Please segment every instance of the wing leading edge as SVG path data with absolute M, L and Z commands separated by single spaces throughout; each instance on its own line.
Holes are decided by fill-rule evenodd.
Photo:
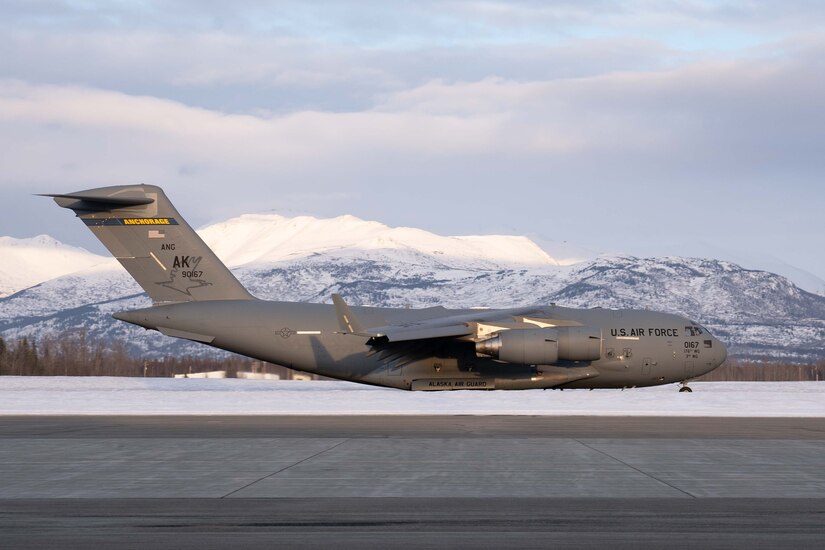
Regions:
M 359 322 L 341 296 L 337 294 L 332 294 L 341 334 L 351 334 L 363 337 L 369 338 L 369 343 L 397 342 L 441 338 L 458 337 L 474 335 L 476 331 L 475 325 L 481 323 L 503 321 L 510 321 L 515 317 L 529 315 L 538 311 L 535 307 L 498 310 L 480 310 L 475 312 L 428 319 L 397 325 L 391 325 L 375 327 L 365 327 Z

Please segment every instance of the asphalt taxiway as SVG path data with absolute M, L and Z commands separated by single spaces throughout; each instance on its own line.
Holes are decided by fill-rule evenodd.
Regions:
M 209 548 L 229 545 L 311 547 L 525 547 L 609 545 L 613 547 L 818 547 L 825 535 L 825 418 L 745 418 L 386 416 L 171 417 L 0 416 L 0 538 L 8 547 L 87 546 Z

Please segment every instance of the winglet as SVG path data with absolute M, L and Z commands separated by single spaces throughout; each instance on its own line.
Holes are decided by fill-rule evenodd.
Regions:
M 353 315 L 345 301 L 339 294 L 332 294 L 332 298 L 341 331 L 345 333 L 352 333 L 356 334 L 364 332 L 364 328 Z

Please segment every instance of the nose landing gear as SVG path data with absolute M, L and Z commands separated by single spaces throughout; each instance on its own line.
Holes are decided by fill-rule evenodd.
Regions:
M 692 392 L 692 390 L 687 384 L 687 380 L 685 380 L 680 383 L 682 387 L 677 391 L 682 392 L 688 392 L 688 393 Z

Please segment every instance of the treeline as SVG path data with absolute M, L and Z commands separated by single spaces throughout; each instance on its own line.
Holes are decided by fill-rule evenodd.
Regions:
M 124 343 L 119 341 L 112 342 L 90 341 L 84 331 L 74 331 L 54 336 L 49 336 L 36 340 L 24 337 L 13 341 L 6 341 L 0 336 L 0 375 L 37 376 L 84 376 L 171 377 L 177 374 L 183 374 L 216 371 L 226 371 L 228 377 L 235 377 L 238 371 L 251 371 L 277 374 L 283 379 L 291 379 L 296 372 L 277 365 L 273 365 L 235 355 L 219 357 L 184 355 L 150 359 L 130 355 Z M 721 367 L 697 379 L 701 381 L 825 381 L 825 358 L 815 364 L 800 364 L 746 361 L 729 358 Z
M 777 362 L 762 362 L 739 360 L 730 357 L 718 368 L 711 372 L 696 379 L 700 381 L 825 381 L 825 360 L 821 360 L 815 364 L 796 364 Z
M 194 356 L 187 355 L 158 358 L 135 357 L 129 354 L 124 343 L 119 341 L 110 342 L 91 341 L 84 331 L 74 331 L 54 336 L 47 336 L 37 340 L 24 337 L 13 341 L 8 341 L 0 337 L 0 375 L 37 376 L 82 376 L 171 377 L 177 374 L 183 374 L 224 370 L 228 377 L 235 377 L 238 371 L 257 371 L 278 374 L 283 378 L 291 378 L 292 371 L 283 367 L 266 364 L 236 355 L 228 355 L 224 357 Z

